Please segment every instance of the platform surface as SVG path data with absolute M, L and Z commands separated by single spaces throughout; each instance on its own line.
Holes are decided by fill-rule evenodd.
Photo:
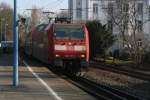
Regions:
M 13 72 L 12 74 L 13 69 L 12 64 L 12 58 L 13 58 L 11 54 L 1 54 L 0 57 L 0 100 L 96 100 L 95 98 L 91 96 L 87 93 L 80 89 L 76 87 L 67 81 L 61 78 L 53 73 L 45 67 L 39 66 L 33 64 L 28 66 L 28 67 L 24 64 L 19 64 L 19 86 L 15 87 L 12 84 L 12 80 Z M 26 62 L 25 62 L 26 64 L 28 63 Z

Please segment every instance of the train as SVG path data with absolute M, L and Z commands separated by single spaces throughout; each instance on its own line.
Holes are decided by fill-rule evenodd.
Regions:
M 25 47 L 24 49 L 26 54 L 35 58 L 47 64 L 56 65 L 62 66 L 64 70 L 73 74 L 78 73 L 76 72 L 81 72 L 81 70 L 84 67 L 88 66 L 90 56 L 89 39 L 89 33 L 85 24 L 77 24 L 55 23 L 51 23 L 47 24 L 42 24 L 38 25 L 29 33 L 27 35 L 25 39 Z

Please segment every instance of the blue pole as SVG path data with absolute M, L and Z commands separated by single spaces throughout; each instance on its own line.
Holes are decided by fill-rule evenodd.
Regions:
M 17 19 L 17 8 L 16 3 L 17 5 L 17 0 L 14 0 L 14 13 L 13 17 L 14 15 L 13 20 L 13 42 L 14 40 L 13 45 L 13 53 L 14 51 L 13 58 L 13 84 L 14 86 L 18 86 L 18 34 Z

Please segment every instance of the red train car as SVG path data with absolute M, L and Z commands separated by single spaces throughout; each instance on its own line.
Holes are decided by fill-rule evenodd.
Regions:
M 61 64 L 67 69 L 71 71 L 74 71 L 75 69 L 79 70 L 81 65 L 82 65 L 84 61 L 85 64 L 89 62 L 89 36 L 88 31 L 85 25 L 81 24 L 64 24 L 60 23 L 62 24 L 42 24 L 37 26 L 32 32 L 27 35 L 25 45 L 25 53 L 29 55 L 31 55 L 36 58 L 43 62 L 50 64 L 58 63 Z M 73 65 L 77 67 L 72 67 L 69 65 Z

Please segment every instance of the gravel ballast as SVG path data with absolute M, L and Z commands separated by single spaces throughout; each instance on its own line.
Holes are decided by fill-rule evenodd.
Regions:
M 150 100 L 150 82 L 148 81 L 143 80 L 134 78 L 129 76 L 118 74 L 113 72 L 105 71 L 100 69 L 94 68 L 89 68 L 89 71 L 86 73 L 84 77 L 88 79 L 92 80 L 98 83 L 112 87 L 132 94 L 140 97 L 147 100 Z

